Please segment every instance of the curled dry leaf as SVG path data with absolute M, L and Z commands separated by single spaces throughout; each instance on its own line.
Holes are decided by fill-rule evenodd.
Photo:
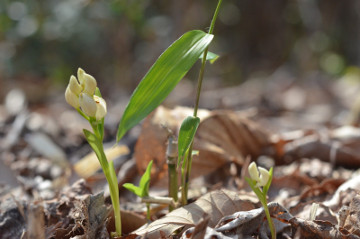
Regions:
M 237 211 L 246 211 L 254 209 L 253 203 L 249 201 L 247 196 L 238 195 L 238 193 L 226 190 L 221 190 L 208 193 L 201 197 L 195 202 L 175 210 L 171 212 L 162 218 L 151 223 L 145 228 L 133 232 L 138 235 L 146 235 L 146 237 L 150 239 L 160 238 L 160 232 L 164 232 L 167 237 L 180 228 L 185 230 L 196 225 L 199 221 L 203 219 L 205 213 L 211 215 L 207 226 L 214 227 L 221 218 L 227 215 L 229 215 Z
M 216 227 L 216 231 L 221 232 L 227 236 L 231 237 L 237 235 L 241 235 L 245 237 L 249 237 L 254 234 L 258 232 L 260 234 L 260 238 L 268 238 L 266 235 L 270 234 L 269 228 L 267 222 L 264 209 L 262 207 L 248 211 L 240 211 L 228 216 L 223 217 L 219 222 Z M 277 203 L 269 203 L 268 206 L 270 215 L 273 219 L 274 224 L 278 233 L 288 226 L 288 221 L 294 217 L 284 208 L 284 207 Z
M 332 165 L 342 166 L 356 168 L 360 167 L 360 140 L 360 128 L 349 126 L 344 126 L 333 130 L 322 130 L 299 134 L 297 138 L 287 139 L 281 135 L 277 135 L 277 142 L 277 150 L 278 156 L 284 160 L 302 158 L 318 158 L 324 161 L 328 161 L 332 163 Z M 288 136 L 290 133 L 286 133 Z
M 238 113 L 231 111 L 215 111 L 199 110 L 198 115 L 201 121 L 194 139 L 194 150 L 199 150 L 199 156 L 194 156 L 192 167 L 192 175 L 200 176 L 208 174 L 223 166 L 226 162 L 234 162 L 242 166 L 244 162 L 245 157 L 249 155 L 253 157 L 257 157 L 270 147 L 271 141 L 268 133 L 254 122 L 249 119 L 242 113 Z M 159 107 L 143 122 L 142 131 L 135 147 L 135 156 L 138 168 L 140 172 L 144 171 L 149 161 L 154 159 L 154 169 L 152 177 L 153 182 L 159 179 L 165 179 L 161 181 L 166 184 L 166 180 L 167 167 L 165 159 L 166 145 L 168 133 L 163 127 L 163 124 L 174 132 L 178 132 L 183 119 L 192 114 L 192 109 L 182 107 L 178 107 L 172 110 L 163 107 Z

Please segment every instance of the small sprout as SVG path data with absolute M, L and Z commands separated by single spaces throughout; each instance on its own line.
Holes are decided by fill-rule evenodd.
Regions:
M 149 195 L 149 188 L 150 184 L 151 170 L 153 162 L 152 160 L 151 160 L 148 165 L 146 170 L 142 176 L 139 183 L 139 186 L 135 186 L 135 185 L 131 183 L 127 183 L 123 184 L 123 188 L 124 187 L 135 194 L 139 197 L 141 198 L 148 197 Z M 148 203 L 146 204 L 147 208 L 147 219 L 150 220 L 150 203 Z
M 270 216 L 269 209 L 268 209 L 266 196 L 268 191 L 271 184 L 273 172 L 273 168 L 269 168 L 271 169 L 269 171 L 264 168 L 260 167 L 257 167 L 256 163 L 252 162 L 249 166 L 248 169 L 248 173 L 249 171 L 250 178 L 245 177 L 245 179 L 259 199 L 264 209 L 267 218 L 271 233 L 272 237 L 272 239 L 276 239 L 276 234 L 275 227 L 272 220 Z

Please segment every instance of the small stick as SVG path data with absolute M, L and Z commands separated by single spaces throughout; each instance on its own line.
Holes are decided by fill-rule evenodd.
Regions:
M 169 184 L 168 185 L 169 197 L 171 197 L 175 203 L 176 202 L 178 201 L 178 178 L 176 166 L 177 154 L 177 141 L 173 138 L 175 138 L 171 131 L 171 133 L 168 139 L 168 143 L 166 155 L 167 159 L 168 169 L 168 180 Z M 174 209 L 173 205 L 169 205 L 169 211 L 175 210 Z
M 158 196 L 154 197 L 150 196 L 148 197 L 143 197 L 141 200 L 142 203 L 151 203 L 160 204 L 164 204 L 174 207 L 172 208 L 176 208 L 178 203 L 174 202 L 173 198 L 169 197 L 160 197 Z

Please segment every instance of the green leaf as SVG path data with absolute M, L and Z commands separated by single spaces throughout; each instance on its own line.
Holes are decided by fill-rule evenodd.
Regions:
M 136 195 L 140 197 L 141 197 L 142 189 L 140 187 L 133 185 L 135 184 L 130 183 L 126 183 L 122 185 L 124 186 L 122 187 L 124 187 L 135 194 Z
M 139 197 L 143 197 L 148 196 L 149 188 L 150 184 L 151 170 L 153 162 L 153 160 L 151 160 L 148 165 L 146 170 L 142 176 L 140 181 L 139 186 L 142 190 L 141 196 Z
M 200 122 L 200 118 L 192 116 L 188 116 L 182 123 L 180 128 L 178 140 L 178 165 L 179 165 L 185 153 L 189 148 L 193 140 L 198 127 Z
M 269 175 L 270 175 L 269 179 L 267 183 L 263 188 L 263 192 L 265 196 L 266 195 L 270 187 L 272 181 L 273 173 L 273 167 L 271 167 L 269 171 Z
M 219 57 L 220 56 L 212 52 L 208 51 L 206 58 L 206 60 L 210 62 L 212 65 Z M 200 59 L 204 58 L 203 57 L 203 54 L 205 53 L 202 53 L 199 58 Z
M 117 135 L 117 142 L 119 142 L 126 132 L 141 121 L 161 103 L 190 69 L 213 39 L 213 35 L 198 30 L 194 30 L 186 33 L 177 40 L 164 51 L 144 77 L 133 93 L 129 102 L 125 110 L 119 125 Z
M 85 129 L 83 129 L 83 132 L 89 144 L 95 153 L 105 174 L 107 173 L 108 167 L 108 162 L 104 153 L 103 147 L 102 144 L 96 136 L 96 135 Z
M 153 162 L 154 161 L 150 161 L 148 165 L 146 170 L 142 176 L 139 183 L 139 186 L 135 186 L 135 185 L 131 183 L 127 183 L 123 184 L 124 187 L 135 194 L 141 198 L 148 196 L 149 188 L 150 183 L 151 169 Z

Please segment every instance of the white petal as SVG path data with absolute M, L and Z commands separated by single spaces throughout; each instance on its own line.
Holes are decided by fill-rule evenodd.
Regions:
M 269 171 L 264 168 L 260 167 L 258 169 L 260 173 L 260 179 L 258 183 L 258 186 L 264 186 L 268 183 L 270 176 Z
M 83 93 L 84 92 L 90 95 L 94 95 L 97 85 L 97 83 L 94 77 L 88 74 L 84 73 L 83 89 Z
M 252 179 L 258 182 L 260 180 L 259 175 L 259 174 L 256 163 L 254 162 L 253 162 L 249 165 L 248 170 L 249 174 L 251 178 Z
M 81 85 L 83 85 L 84 80 L 84 76 L 85 72 L 83 69 L 79 68 L 78 67 L 77 76 L 77 77 Z
M 89 95 L 85 93 L 81 93 L 79 99 L 79 101 L 81 109 L 87 116 L 91 117 L 95 117 L 97 109 L 96 103 L 92 96 Z
M 107 113 L 107 109 L 105 100 L 102 98 L 94 95 L 94 99 L 96 103 L 97 108 L 96 112 L 96 116 L 95 116 L 98 121 L 105 117 L 105 116 Z
M 65 98 L 68 104 L 75 108 L 79 108 L 79 98 L 76 94 L 71 91 L 70 86 L 71 85 L 68 85 L 65 92 Z
M 81 93 L 82 89 L 81 85 L 78 82 L 75 76 L 72 75 L 70 78 L 69 85 L 70 89 L 74 94 L 79 95 Z

